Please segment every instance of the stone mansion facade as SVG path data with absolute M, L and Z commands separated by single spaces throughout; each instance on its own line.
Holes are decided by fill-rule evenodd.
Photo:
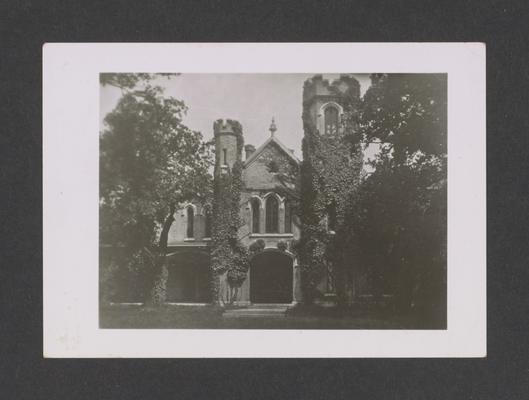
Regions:
M 242 159 L 243 163 L 240 215 L 242 222 L 238 234 L 241 243 L 247 247 L 258 241 L 264 245 L 264 249 L 251 257 L 247 277 L 238 290 L 236 300 L 238 304 L 272 303 L 293 304 L 301 301 L 301 285 L 298 261 L 292 249 L 293 243 L 300 239 L 300 221 L 293 209 L 288 193 L 299 192 L 299 180 L 300 160 L 278 138 L 277 126 L 272 118 L 268 138 L 257 148 L 248 143 L 243 149 L 238 148 L 234 131 L 229 121 L 217 121 L 214 125 L 216 162 L 222 168 L 231 169 L 236 159 Z M 212 204 L 190 203 L 182 204 L 175 216 L 175 221 L 170 229 L 168 242 L 169 248 L 167 259 L 169 273 L 166 296 L 169 303 L 210 303 L 210 247 L 212 232 Z M 305 83 L 303 95 L 304 109 L 321 134 L 334 133 L 339 129 L 343 113 L 342 98 L 350 88 L 351 82 L 358 84 L 351 76 L 330 83 L 318 75 Z M 221 295 L 227 297 L 228 286 L 225 281 L 221 286 Z M 286 182 L 283 176 L 289 176 L 295 178 Z M 321 284 L 324 292 L 325 282 Z
M 264 250 L 252 258 L 247 278 L 240 288 L 236 301 L 244 305 L 251 302 L 290 303 L 296 302 L 300 300 L 299 275 L 295 256 L 291 251 L 292 241 L 300 238 L 299 218 L 293 214 L 291 200 L 278 188 L 287 185 L 291 191 L 297 189 L 295 184 L 291 185 L 281 181 L 280 176 L 287 175 L 297 177 L 300 162 L 291 150 L 285 147 L 277 137 L 275 121 L 271 122 L 269 138 L 257 149 L 248 143 L 244 148 L 241 201 L 240 216 L 243 223 L 239 230 L 240 242 L 247 247 L 257 240 L 264 242 Z M 208 300 L 209 247 L 212 229 L 212 205 L 191 202 L 183 205 L 177 212 L 168 237 L 169 251 L 168 255 L 169 275 L 167 290 L 167 302 L 203 302 Z M 228 121 L 220 121 L 215 124 L 216 152 L 222 169 L 232 168 L 237 157 L 235 153 L 237 149 L 233 129 Z M 286 249 L 278 250 L 278 243 L 283 243 Z M 220 286 L 226 290 L 226 284 Z

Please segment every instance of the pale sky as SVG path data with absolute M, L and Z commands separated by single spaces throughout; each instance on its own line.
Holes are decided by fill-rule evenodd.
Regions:
M 258 148 L 270 135 L 269 128 L 273 116 L 277 127 L 276 137 L 287 147 L 293 149 L 297 157 L 301 159 L 301 141 L 303 136 L 302 115 L 302 93 L 304 81 L 315 74 L 183 74 L 170 79 L 160 78 L 156 83 L 165 88 L 165 94 L 184 101 L 189 109 L 183 121 L 191 129 L 201 132 L 205 140 L 213 138 L 213 122 L 218 119 L 236 119 L 242 124 L 245 144 L 252 144 Z M 100 105 L 100 127 L 103 128 L 103 120 L 106 114 L 114 108 L 121 95 L 121 90 L 107 85 L 101 88 Z M 362 96 L 370 85 L 369 74 L 353 74 L 360 83 Z M 340 74 L 323 74 L 324 78 L 331 80 L 337 78 Z

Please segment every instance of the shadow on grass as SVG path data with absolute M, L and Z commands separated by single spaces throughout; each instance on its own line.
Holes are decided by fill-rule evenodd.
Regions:
M 393 315 L 379 310 L 360 310 L 352 308 L 347 309 L 299 306 L 288 310 L 284 317 L 250 317 L 226 318 L 222 316 L 224 309 L 213 305 L 197 306 L 190 306 L 168 305 L 157 307 L 146 307 L 139 305 L 118 305 L 102 306 L 100 310 L 100 328 L 105 329 L 444 329 L 444 327 L 426 326 L 420 323 L 412 316 Z

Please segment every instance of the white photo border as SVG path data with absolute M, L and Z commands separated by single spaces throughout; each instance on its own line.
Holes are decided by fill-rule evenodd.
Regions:
M 480 43 L 269 43 L 136 44 L 56 43 L 43 46 L 43 341 L 44 357 L 151 357 L 156 358 L 225 357 L 486 357 L 486 146 L 485 45 Z M 284 330 L 164 329 L 99 329 L 98 278 L 98 208 L 100 72 L 263 73 L 448 73 L 448 297 L 446 330 Z

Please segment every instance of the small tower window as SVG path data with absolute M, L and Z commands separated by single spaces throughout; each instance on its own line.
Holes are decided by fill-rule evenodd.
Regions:
M 205 218 L 205 237 L 207 238 L 211 238 L 212 222 L 212 215 L 211 208 L 208 204 L 208 206 L 205 206 L 204 212 Z
M 223 165 L 227 165 L 227 149 L 224 148 L 222 151 L 223 151 Z
M 333 106 L 329 106 L 325 108 L 324 117 L 325 134 L 334 134 L 338 132 L 339 116 L 338 109 Z
M 272 195 L 267 198 L 266 203 L 266 233 L 278 233 L 278 210 L 279 206 L 278 201 L 275 196 Z
M 328 231 L 336 232 L 336 225 L 337 220 L 336 211 L 336 205 L 334 201 L 332 202 L 327 207 L 327 225 Z
M 252 233 L 259 233 L 260 229 L 260 203 L 258 199 L 254 198 L 251 202 L 252 220 Z
M 187 206 L 187 224 L 186 237 L 189 238 L 194 238 L 194 211 L 193 207 L 189 206 L 188 208 Z

